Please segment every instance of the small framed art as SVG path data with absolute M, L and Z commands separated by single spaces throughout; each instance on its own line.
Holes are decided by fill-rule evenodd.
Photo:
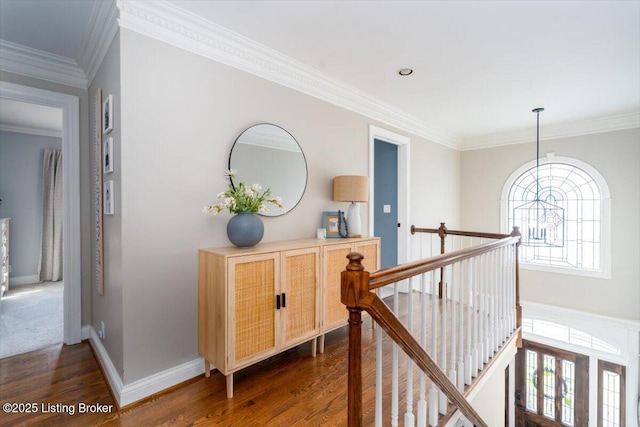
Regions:
M 113 119 L 114 119 L 113 114 L 113 96 L 109 94 L 103 102 L 102 119 L 103 133 L 105 134 L 111 132 L 114 126 Z
M 113 138 L 109 137 L 104 141 L 103 146 L 103 173 L 107 174 L 108 173 L 112 173 L 114 169 L 113 162 Z
M 114 182 L 111 180 L 104 183 L 104 194 L 103 198 L 104 202 L 104 215 L 114 215 Z
M 326 229 L 326 238 L 335 238 L 342 237 L 346 236 L 346 225 L 344 217 L 339 211 L 335 212 L 331 211 L 324 211 L 322 219 L 322 228 Z

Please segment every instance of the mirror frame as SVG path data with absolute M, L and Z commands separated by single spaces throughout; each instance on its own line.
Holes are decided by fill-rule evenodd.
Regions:
M 272 215 L 267 215 L 260 213 L 257 214 L 267 217 L 275 217 L 282 216 L 288 213 L 298 206 L 304 196 L 308 184 L 309 172 L 308 164 L 303 150 L 300 144 L 292 134 L 282 127 L 271 123 L 261 122 L 263 123 L 257 123 L 246 128 L 240 133 L 233 143 L 229 153 L 228 164 L 228 170 L 232 170 L 232 158 L 234 149 L 239 140 L 246 132 L 255 127 L 266 125 L 275 127 L 280 129 L 288 135 L 297 145 L 301 153 L 305 168 L 305 181 L 300 196 L 292 207 L 285 206 L 286 212 L 279 211 L 279 213 Z M 230 178 L 230 182 L 234 189 L 236 188 L 233 178 Z M 276 191 L 272 189 L 275 196 L 278 195 Z

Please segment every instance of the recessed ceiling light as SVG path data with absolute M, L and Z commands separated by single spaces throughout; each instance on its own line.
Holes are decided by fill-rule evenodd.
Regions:
M 413 73 L 413 69 L 407 68 L 403 68 L 398 71 L 399 76 L 400 75 L 403 76 L 407 76 L 412 74 Z

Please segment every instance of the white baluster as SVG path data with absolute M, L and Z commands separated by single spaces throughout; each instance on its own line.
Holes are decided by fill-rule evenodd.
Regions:
M 484 296 L 484 292 L 486 284 L 486 267 L 485 269 L 486 258 L 485 254 L 480 256 L 477 289 L 478 309 L 477 307 L 478 319 L 478 356 L 476 372 L 483 369 L 485 350 L 485 314 L 485 310 L 486 302 Z
M 398 427 L 399 413 L 399 392 L 398 388 L 399 380 L 398 345 L 394 342 L 392 346 L 392 387 L 391 410 L 391 427 Z M 394 285 L 394 297 L 393 312 L 398 316 L 399 297 L 398 284 L 397 281 Z
M 502 270 L 501 298 L 502 304 L 501 322 L 502 324 L 502 343 L 505 343 L 509 335 L 508 325 L 509 325 L 508 318 L 509 320 L 508 299 L 509 284 L 508 255 L 508 247 L 503 247 L 502 252 L 502 261 L 501 265 Z
M 472 365 L 473 361 L 472 352 L 475 345 L 475 341 L 473 341 L 472 333 L 472 323 L 473 315 L 472 311 L 474 307 L 472 303 L 473 297 L 473 286 L 474 270 L 473 268 L 474 262 L 473 258 L 469 260 L 467 267 L 467 286 L 465 294 L 466 298 L 465 299 L 467 306 L 466 333 L 466 352 L 464 361 L 465 369 L 465 384 L 470 385 L 472 378 Z
M 496 298 L 495 296 L 497 310 L 496 319 L 496 340 L 495 353 L 500 348 L 504 338 L 503 331 L 503 305 L 502 292 L 503 284 L 502 255 L 501 257 L 502 248 L 499 248 L 496 252 L 496 269 L 497 273 L 496 288 Z
M 491 261 L 489 255 L 485 254 L 484 258 L 485 266 L 485 270 L 483 289 L 483 301 L 484 303 L 483 318 L 483 359 L 484 364 L 489 362 L 491 344 L 490 323 L 490 301 L 491 267 Z M 484 365 L 478 369 L 483 369 Z
M 427 317 L 426 291 L 427 273 L 423 273 L 421 276 L 420 295 L 421 300 L 420 321 L 420 343 L 423 349 L 426 349 L 427 341 L 426 330 L 427 332 L 427 322 L 426 315 Z M 427 423 L 427 413 L 426 390 L 426 375 L 421 370 L 420 377 L 420 394 L 417 406 L 417 427 L 426 427 Z
M 454 385 L 457 385 L 457 351 L 459 331 L 457 324 L 458 319 L 457 316 L 457 307 L 458 303 L 456 300 L 459 293 L 458 288 L 460 287 L 458 282 L 460 281 L 460 263 L 452 265 L 450 301 L 451 301 L 451 339 L 451 347 L 449 367 L 449 378 Z
M 487 352 L 485 358 L 485 363 L 488 363 L 494 352 L 496 339 L 495 328 L 496 319 L 495 296 L 496 268 L 495 251 L 492 251 L 489 255 L 489 267 L 488 272 L 489 272 L 487 292 L 488 306 L 488 318 L 489 320 L 488 329 Z
M 511 258 L 511 263 L 510 268 L 511 276 L 510 285 L 512 292 L 510 305 L 512 313 L 511 326 L 511 332 L 515 331 L 517 324 L 516 299 L 516 251 L 516 245 L 512 245 L 510 254 Z
M 447 285 L 446 276 L 447 268 L 443 268 L 441 271 L 442 294 L 441 303 L 442 309 L 440 319 L 441 317 L 441 339 L 440 368 L 445 374 L 447 371 L 447 356 L 446 352 L 447 344 Z M 447 413 L 448 401 L 445 394 L 441 391 L 440 393 L 439 406 L 439 412 L 443 415 Z
M 431 351 L 433 360 L 437 360 L 437 336 L 438 314 L 438 287 L 437 270 L 432 271 L 431 294 L 431 298 L 432 306 L 431 310 L 432 314 L 431 325 Z M 429 424 L 432 426 L 437 426 L 438 422 L 438 400 L 439 390 L 432 380 L 429 395 Z
M 460 264 L 460 275 L 458 291 L 459 318 L 458 335 L 458 344 L 457 367 L 457 378 L 454 382 L 461 393 L 464 391 L 464 380 L 465 376 L 464 363 L 464 310 L 463 299 L 466 275 L 467 273 L 466 267 L 470 260 L 466 260 Z
M 478 373 L 479 367 L 482 362 L 480 359 L 482 344 L 481 338 L 480 311 L 480 289 L 482 265 L 482 257 L 481 256 L 474 258 L 474 274 L 473 285 L 472 300 L 473 304 L 472 317 L 474 332 L 474 343 L 472 355 L 473 359 L 472 376 L 476 377 Z
M 415 420 L 413 412 L 413 401 L 414 397 L 413 390 L 413 363 L 411 358 L 407 354 L 406 395 L 406 409 L 404 417 L 404 427 L 413 427 L 415 424 Z M 410 334 L 413 335 L 413 295 L 411 282 L 409 280 L 408 307 L 408 322 L 407 329 Z

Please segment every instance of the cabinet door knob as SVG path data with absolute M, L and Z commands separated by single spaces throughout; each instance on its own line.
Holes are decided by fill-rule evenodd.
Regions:
M 285 308 L 286 306 L 286 294 L 284 293 L 282 293 L 282 308 Z
M 276 295 L 276 308 L 278 311 L 281 307 L 280 295 Z

